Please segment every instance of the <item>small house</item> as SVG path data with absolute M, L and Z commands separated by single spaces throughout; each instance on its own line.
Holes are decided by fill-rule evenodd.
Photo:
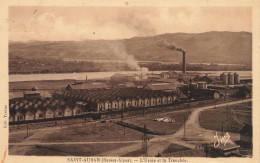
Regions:
M 150 100 L 152 100 L 150 98 L 146 97 L 145 100 L 145 107 L 149 107 L 151 102 Z
M 131 99 L 127 98 L 125 103 L 125 107 L 128 108 L 132 107 L 131 106 L 131 102 L 132 104 Z
M 20 106 L 16 106 L 15 109 L 16 109 L 15 120 L 16 121 L 24 121 L 25 120 L 25 116 L 26 110 L 23 108 L 18 107 Z
M 66 106 L 64 105 L 62 106 L 65 106 L 64 115 L 64 117 L 71 116 L 73 116 L 73 108 L 71 106 L 67 105 Z
M 168 105 L 169 104 L 173 102 L 173 97 L 170 95 L 168 95 L 167 100 Z
M 114 110 L 118 110 L 119 106 L 118 105 L 118 101 L 116 100 L 112 100 L 112 109 Z
M 156 105 L 161 105 L 162 101 L 161 97 L 159 96 L 157 96 L 156 99 Z
M 149 105 L 154 106 L 156 105 L 156 98 L 155 97 L 151 97 L 151 104 Z
M 105 103 L 102 101 L 97 101 L 97 111 L 100 112 L 104 111 L 105 109 Z
M 26 121 L 29 120 L 35 120 L 35 113 L 36 113 L 35 109 L 32 108 L 34 107 L 29 107 L 27 104 L 24 108 L 26 109 L 25 119 Z
M 132 108 L 138 107 L 138 102 L 136 98 L 132 98 L 131 106 L 134 107 Z
M 142 98 L 138 98 L 138 107 L 144 107 L 145 105 L 145 100 Z
M 246 124 L 244 126 L 240 131 L 240 137 L 241 145 L 247 146 L 250 147 L 252 146 L 252 133 L 253 135 L 252 130 L 252 125 Z
M 55 110 L 52 106 L 48 105 L 47 107 L 46 105 L 46 109 L 45 118 L 55 118 Z
M 119 109 L 122 110 L 120 109 L 124 109 L 125 105 L 123 99 L 122 101 L 120 98 L 119 102 L 118 106 L 119 104 Z
M 111 105 L 113 104 L 108 100 L 106 100 L 105 103 L 105 110 L 109 110 L 113 107 Z
M 64 117 L 64 109 L 66 108 L 59 106 L 58 106 L 55 111 L 55 117 Z
M 83 112 L 81 107 L 80 107 L 76 105 L 73 110 L 73 114 L 74 116 L 78 115 L 82 115 Z
M 35 114 L 35 119 L 45 119 L 45 114 L 46 116 L 45 109 L 43 108 L 39 108 L 41 107 L 37 108 L 37 110 Z

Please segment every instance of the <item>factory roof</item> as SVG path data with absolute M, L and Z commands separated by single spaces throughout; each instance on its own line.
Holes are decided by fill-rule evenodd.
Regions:
M 39 90 L 41 91 L 25 91 L 23 94 L 23 92 L 10 92 L 9 95 L 9 99 L 22 98 L 24 97 L 24 93 L 27 94 L 34 95 L 34 94 L 36 95 L 40 94 L 41 96 L 41 98 L 47 98 L 51 97 L 51 93 L 47 91 Z
M 193 87 L 189 88 L 188 86 L 183 86 L 178 88 L 187 96 L 191 95 L 192 98 L 208 97 L 213 97 L 215 93 L 218 93 L 219 95 L 219 92 L 215 90 L 207 89 L 198 89 Z
M 154 90 L 175 90 L 177 89 L 177 85 L 172 83 L 150 83 L 152 84 L 148 84 L 143 88 L 147 89 Z
M 76 99 L 82 101 L 88 102 L 103 101 L 109 100 L 109 101 L 113 100 L 117 100 L 121 99 L 123 100 L 136 98 L 141 97 L 139 98 L 152 97 L 160 96 L 177 95 L 173 92 L 167 92 L 155 90 L 151 90 L 139 88 L 116 88 L 112 89 L 108 89 L 88 90 L 84 90 L 79 91 L 77 90 L 65 91 L 62 95 L 66 98 L 71 98 Z
M 108 88 L 108 85 L 106 83 L 100 82 L 90 82 L 86 83 L 76 84 L 68 85 L 67 88 L 71 87 L 71 89 L 82 90 L 98 89 L 103 88 Z
M 156 82 L 160 82 L 169 83 L 179 84 L 180 82 L 176 79 L 171 79 L 159 78 L 161 79 L 157 79 Z

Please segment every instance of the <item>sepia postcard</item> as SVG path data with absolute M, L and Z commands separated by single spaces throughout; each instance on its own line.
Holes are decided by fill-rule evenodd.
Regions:
M 137 162 L 150 163 L 197 162 L 244 162 L 260 163 L 259 150 L 260 146 L 259 139 L 259 91 L 260 17 L 260 1 L 209 0 L 191 1 L 166 0 L 162 1 L 134 0 L 67 1 L 63 0 L 55 1 L 26 0 L 5 2 L 1 0 L 1 45 L 0 117 L 0 163 L 19 162 L 60 162 L 133 163 Z

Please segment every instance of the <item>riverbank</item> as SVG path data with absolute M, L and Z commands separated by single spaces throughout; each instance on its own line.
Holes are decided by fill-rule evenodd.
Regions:
M 87 75 L 88 80 L 89 79 L 106 79 L 117 73 L 124 74 L 139 74 L 143 71 L 112 71 L 108 72 L 90 72 L 70 73 L 59 73 L 39 74 L 21 74 L 9 75 L 9 82 L 13 82 L 30 81 L 35 81 L 46 80 L 44 81 L 51 80 L 69 80 L 67 79 L 74 80 L 85 80 Z M 252 78 L 252 71 L 187 71 L 187 73 L 188 73 L 209 74 L 213 76 L 219 76 L 221 73 L 226 72 L 238 72 L 241 78 L 246 77 Z M 164 71 L 149 71 L 145 73 L 155 74 L 159 74 L 162 72 L 166 72 Z M 181 71 L 177 71 L 175 72 L 179 72 Z

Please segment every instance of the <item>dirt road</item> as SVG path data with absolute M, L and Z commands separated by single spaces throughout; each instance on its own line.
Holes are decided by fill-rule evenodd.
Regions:
M 172 135 L 160 136 L 156 136 L 150 140 L 149 139 L 148 146 L 148 156 L 154 156 L 159 153 L 162 153 L 168 146 L 168 145 L 172 143 L 184 146 L 193 149 L 196 147 L 196 144 L 206 143 L 210 143 L 215 142 L 214 137 L 216 133 L 216 131 L 205 129 L 200 126 L 198 118 L 200 113 L 203 111 L 210 109 L 214 109 L 215 107 L 219 107 L 228 105 L 232 105 L 249 102 L 252 100 L 250 99 L 246 99 L 248 100 L 230 102 L 221 104 L 214 105 L 192 109 L 192 112 L 185 123 L 185 139 L 183 139 L 184 131 L 184 127 L 181 127 L 177 132 Z M 109 156 L 120 156 L 129 153 L 130 150 L 127 148 L 129 147 L 132 151 L 140 149 L 140 145 L 133 145 L 104 153 L 98 155 Z M 240 139 L 240 135 L 235 133 L 228 133 L 231 137 L 231 139 L 228 143 L 233 143 L 233 141 L 238 140 Z
M 198 120 L 199 115 L 202 111 L 215 108 L 215 104 L 210 106 L 201 107 L 192 109 L 192 111 L 185 123 L 185 139 L 183 139 L 184 131 L 184 125 L 175 133 L 171 135 L 157 136 L 149 140 L 148 145 L 148 156 L 154 156 L 159 153 L 161 153 L 172 143 L 187 147 L 187 148 L 194 149 L 197 144 L 205 143 L 214 142 L 214 136 L 217 132 L 215 131 L 202 128 L 199 124 L 199 118 Z M 33 137 L 20 143 L 9 143 L 9 145 L 16 146 L 44 145 L 63 144 L 80 144 L 111 143 L 135 143 L 128 146 L 98 154 L 98 156 L 121 156 L 130 152 L 141 149 L 142 143 L 141 141 L 118 141 L 96 142 L 60 142 L 46 143 L 36 142 L 32 141 Z M 248 100 L 230 102 L 222 104 L 217 104 L 216 107 L 219 107 L 228 105 L 232 105 L 249 102 L 252 100 L 250 99 L 246 99 Z M 233 141 L 241 139 L 240 138 L 239 134 L 229 133 L 232 141 L 228 142 L 233 144 Z M 44 129 L 51 133 L 53 129 Z M 37 133 L 37 136 L 43 134 L 41 133 Z

